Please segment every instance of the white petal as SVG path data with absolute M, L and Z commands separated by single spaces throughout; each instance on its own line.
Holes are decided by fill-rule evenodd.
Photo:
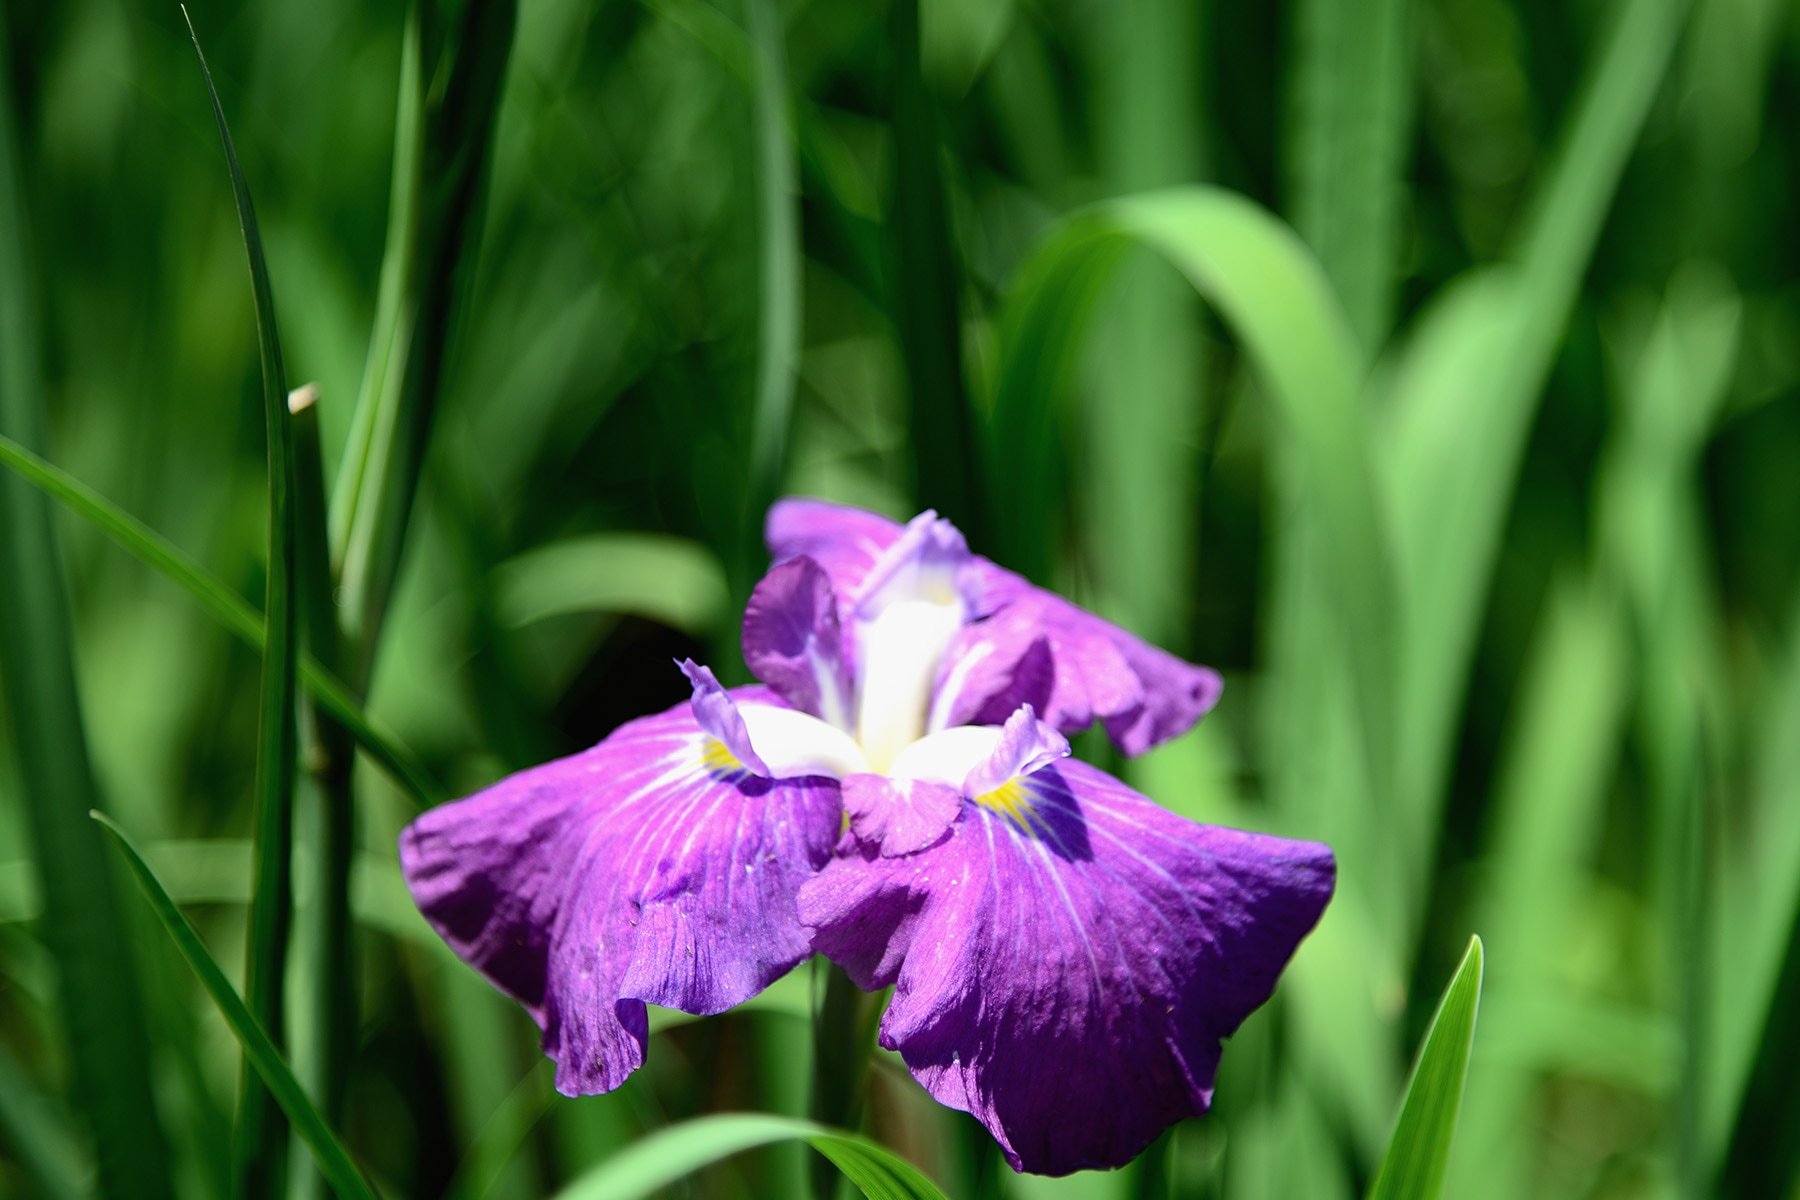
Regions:
M 1002 728 L 997 726 L 958 726 L 932 733 L 908 745 L 894 757 L 887 774 L 896 779 L 917 779 L 948 785 L 961 791 L 966 777 L 975 766 L 988 760 L 997 748 L 1002 737 Z
M 840 779 L 848 774 L 869 772 L 869 767 L 863 752 L 847 734 L 827 722 L 797 710 L 746 703 L 738 708 L 756 753 L 767 764 L 773 778 L 792 778 L 806 776 L 827 776 Z
M 889 602 L 875 618 L 859 625 L 857 636 L 859 652 L 857 738 L 875 771 L 882 771 L 902 749 L 924 734 L 932 690 L 943 655 L 964 622 L 962 603 L 937 603 L 927 599 L 907 599 Z

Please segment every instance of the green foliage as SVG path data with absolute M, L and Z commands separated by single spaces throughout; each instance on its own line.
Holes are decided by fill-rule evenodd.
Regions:
M 1476 1028 L 1483 972 L 1483 949 L 1480 937 L 1474 937 L 1434 1016 L 1419 1053 L 1392 1136 L 1369 1194 L 1371 1200 L 1435 1200 L 1442 1192 Z
M 212 78 L 190 19 L 189 26 L 223 145 L 252 284 L 262 371 L 262 396 L 267 442 L 269 527 L 261 698 L 258 727 L 253 845 L 255 861 L 246 956 L 246 999 L 251 1013 L 279 1048 L 284 1038 L 285 983 L 292 909 L 293 799 L 297 733 L 294 679 L 298 644 L 293 591 L 297 537 L 295 453 L 289 427 L 286 380 L 268 272 L 254 210 Z M 283 1194 L 286 1130 L 246 1061 L 240 1093 L 235 1150 L 238 1178 L 233 1191 L 252 1200 Z
M 325 1121 L 320 1117 L 271 1038 L 226 977 L 187 918 L 180 911 L 119 825 L 96 811 L 90 815 L 110 834 L 158 919 L 241 1045 L 246 1059 L 343 1200 L 375 1200 L 375 1194 Z
M 265 638 L 263 616 L 178 548 L 80 482 L 7 437 L 0 435 L 0 463 L 89 521 L 134 556 L 185 590 L 235 635 L 260 652 Z M 413 755 L 367 719 L 345 685 L 308 654 L 299 658 L 299 678 L 330 715 L 347 726 L 358 743 L 422 806 L 442 799 L 442 789 L 425 772 Z
M 66 1050 L 73 1065 L 72 1098 L 94 1143 L 102 1187 L 116 1195 L 133 1188 L 150 1197 L 168 1195 L 165 1146 L 159 1126 L 142 1118 L 151 1104 L 150 1048 L 141 1014 L 140 986 L 99 840 L 79 814 L 98 800 L 80 708 L 62 559 L 47 502 L 10 476 L 0 482 L 0 669 L 33 841 L 46 901 L 43 938 L 56 963 L 66 1007 Z M 10 44 L 0 15 L 0 435 L 40 446 L 46 437 L 35 284 L 28 273 L 29 236 L 11 102 Z M 8 1134 L 46 1194 L 74 1193 L 65 1157 L 71 1139 L 44 1135 L 44 1107 L 22 1089 L 4 1106 Z
M 1280 0 L 1276 3 L 811 0 L 270 0 L 195 10 L 261 228 L 226 193 L 178 8 L 83 0 L 5 9 L 13 40 L 0 66 L 0 1194 L 169 1194 L 227 1200 L 239 1049 L 188 970 L 113 888 L 90 807 L 143 832 L 145 855 L 222 963 L 261 962 L 239 989 L 271 1004 L 270 879 L 292 862 L 294 940 L 277 1024 L 311 1105 L 389 1195 L 526 1200 L 627 1178 L 681 1195 L 786 1198 L 872 1178 L 852 1128 L 966 1200 L 1348 1197 L 1397 1187 L 1401 1144 L 1455 1197 L 1780 1196 L 1793 1192 L 1800 1141 L 1800 619 L 1800 258 L 1791 231 L 1800 37 L 1779 0 Z M 766 501 L 792 491 L 906 515 L 929 503 L 962 522 L 977 550 L 1226 675 L 1224 702 L 1196 732 L 1131 763 L 1092 743 L 1081 749 L 1183 815 L 1331 843 L 1339 890 L 1269 1006 L 1226 1043 L 1211 1113 L 1175 1128 L 1125 1171 L 1018 1179 L 972 1122 L 931 1102 L 869 1032 L 881 1005 L 815 968 L 719 1018 L 653 1011 L 647 1066 L 611 1096 L 556 1095 L 530 1019 L 451 956 L 406 895 L 394 839 L 417 809 L 566 752 L 686 695 L 669 661 L 691 655 L 743 680 L 734 615 L 760 570 Z M 1474 1046 L 1431 1006 L 1473 929 L 1490 952 Z M 1447 1160 L 1448 1110 L 1424 1101 L 1441 1049 L 1466 1055 L 1467 1086 Z M 282 766 L 283 692 L 299 687 L 300 756 Z M 295 1152 L 294 1193 L 321 1198 L 335 1185 Z M 288 418 L 271 317 L 276 307 L 299 412 Z M 269 797 L 295 785 L 293 841 Z
M 802 1140 L 833 1162 L 869 1200 L 943 1200 L 943 1193 L 903 1159 L 867 1138 L 804 1121 L 758 1114 L 727 1114 L 698 1119 L 666 1129 L 637 1143 L 558 1192 L 555 1200 L 639 1200 L 714 1162 L 749 1149 L 782 1140 Z

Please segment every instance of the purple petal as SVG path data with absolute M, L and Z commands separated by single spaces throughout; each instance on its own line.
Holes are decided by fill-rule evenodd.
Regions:
M 1051 696 L 1041 709 L 1044 719 L 1066 733 L 1079 732 L 1097 719 L 1104 720 L 1109 734 L 1127 755 L 1136 755 L 1191 728 L 1216 703 L 1223 685 L 1216 672 L 1168 654 L 1114 625 L 984 559 L 976 559 L 980 602 L 996 615 L 965 632 L 971 636 L 962 648 L 966 654 L 979 629 L 990 629 L 999 659 L 1019 658 L 1037 637 L 1047 638 L 1056 668 Z M 990 699 L 969 688 L 957 706 L 970 712 L 991 711 Z
M 855 594 L 857 617 L 865 619 L 877 616 L 890 600 L 928 598 L 943 604 L 961 599 L 962 576 L 974 564 L 963 535 L 954 525 L 928 510 L 913 518 L 870 568 Z
M 1024 705 L 1006 719 L 999 743 L 991 756 L 968 772 L 962 793 L 971 798 L 979 798 L 1002 787 L 1018 777 L 1028 775 L 1070 754 L 1069 742 L 1052 727 L 1038 720 L 1030 705 Z
M 756 586 L 748 600 L 742 632 L 743 654 L 753 674 L 795 707 L 845 729 L 849 726 L 851 694 L 836 597 L 827 573 L 810 557 L 800 556 L 774 566 Z
M 815 559 L 826 572 L 838 597 L 848 600 L 858 594 L 865 577 L 887 548 L 902 534 L 903 526 L 875 513 L 814 499 L 790 497 L 777 501 L 770 509 L 765 522 L 765 540 L 773 558 L 778 562 L 803 555 Z
M 773 774 L 752 745 L 745 723 L 732 698 L 719 683 L 710 669 L 687 659 L 678 664 L 693 686 L 693 693 L 690 703 L 693 716 L 699 727 L 724 747 L 739 764 L 765 777 Z
M 689 704 L 629 723 L 586 752 L 520 773 L 473 797 L 428 811 L 400 835 L 401 865 L 419 909 L 456 952 L 529 1010 L 543 1031 L 542 1048 L 557 1061 L 556 1087 L 569 1096 L 611 1090 L 644 1061 L 648 1002 L 696 1013 L 722 1012 L 759 992 L 810 953 L 810 932 L 796 921 L 795 893 L 827 860 L 841 822 L 837 785 L 819 778 L 772 781 L 722 760 L 716 737 L 699 725 Z M 734 690 L 726 699 L 779 704 L 764 688 Z
M 946 839 L 916 855 L 882 858 L 872 846 L 839 858 L 800 890 L 800 918 L 818 930 L 815 943 L 866 989 L 896 987 L 879 1032 L 882 1046 L 899 1051 L 923 1086 L 942 1103 L 973 1113 L 997 1139 L 1015 1169 L 1050 1174 L 1122 1166 L 1172 1123 L 1206 1109 L 1223 1039 L 1271 995 L 1281 970 L 1329 901 L 1336 867 L 1324 846 L 1194 824 L 1154 804 L 1092 767 L 1071 759 L 1020 780 L 1016 816 L 968 801 Z
M 914 853 L 941 840 L 962 809 L 963 796 L 956 788 L 920 779 L 893 779 L 876 775 L 852 774 L 842 780 L 842 797 L 851 832 L 859 842 L 876 846 L 882 855 L 892 856 Z
M 946 652 L 933 702 L 930 728 L 1001 724 L 1022 705 L 1030 704 L 1036 711 L 1050 713 L 1057 677 L 1057 666 L 1048 637 L 1025 606 L 1011 606 L 986 619 L 966 625 Z

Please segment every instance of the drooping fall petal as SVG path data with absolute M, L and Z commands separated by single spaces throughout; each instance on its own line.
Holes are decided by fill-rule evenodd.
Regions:
M 947 837 L 917 854 L 886 858 L 872 845 L 838 858 L 800 893 L 801 919 L 818 930 L 816 944 L 866 989 L 895 986 L 879 1035 L 936 1099 L 982 1120 L 1016 1169 L 1048 1174 L 1123 1165 L 1170 1124 L 1207 1108 L 1222 1039 L 1267 998 L 1298 943 L 1318 920 L 1332 892 L 1335 862 L 1326 847 L 1196 824 L 1170 813 L 1087 764 L 1068 759 L 1014 780 L 985 803 L 967 801 Z

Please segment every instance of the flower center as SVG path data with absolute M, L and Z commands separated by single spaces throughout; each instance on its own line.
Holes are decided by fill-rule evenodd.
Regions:
M 962 603 L 952 597 L 948 603 L 927 597 L 892 601 L 858 630 L 861 667 L 857 681 L 856 736 L 872 771 L 885 774 L 897 755 L 923 735 L 940 661 L 964 622 Z

